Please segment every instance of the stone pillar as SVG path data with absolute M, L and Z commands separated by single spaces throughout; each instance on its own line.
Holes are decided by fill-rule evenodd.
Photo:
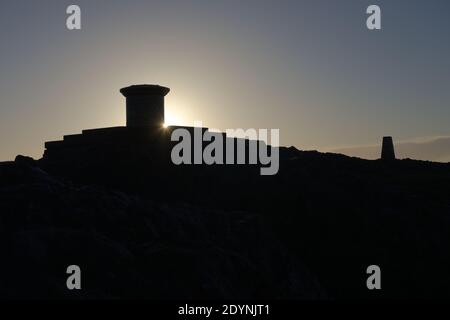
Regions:
M 133 85 L 122 89 L 119 91 L 126 97 L 126 123 L 127 127 L 141 127 L 146 126 L 161 127 L 164 123 L 164 98 L 170 90 L 169 88 L 157 85 Z
M 381 159 L 384 160 L 395 160 L 395 153 L 394 148 L 393 141 L 392 137 L 388 136 L 384 137 L 383 138 L 382 146 Z

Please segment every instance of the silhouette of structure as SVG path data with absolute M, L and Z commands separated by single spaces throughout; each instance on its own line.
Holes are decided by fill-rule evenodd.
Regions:
M 163 129 L 164 117 L 164 96 L 169 92 L 169 88 L 153 85 L 136 85 L 121 89 L 121 93 L 126 97 L 126 112 L 127 126 L 112 127 L 106 128 L 83 130 L 81 134 L 65 135 L 63 141 L 56 141 L 46 142 L 43 160 L 45 164 L 53 168 L 57 167 L 66 168 L 77 168 L 82 169 L 87 167 L 91 168 L 102 164 L 114 162 L 125 165 L 138 161 L 147 161 L 150 165 L 156 161 L 161 161 L 161 156 L 167 154 L 161 149 L 168 146 L 164 144 L 170 139 L 170 130 Z
M 393 140 L 391 136 L 385 136 L 387 137 L 383 137 L 382 147 L 381 158 L 383 160 L 394 160 L 396 159 L 395 154 L 393 142 Z
M 212 171 L 218 174 L 224 174 L 230 170 L 240 171 L 239 166 L 230 166 L 234 168 L 220 170 L 208 169 L 203 166 L 175 166 L 171 160 L 171 150 L 178 141 L 171 141 L 172 132 L 179 128 L 187 129 L 194 138 L 195 127 L 175 126 L 164 127 L 164 97 L 169 93 L 170 89 L 159 85 L 133 85 L 119 90 L 126 99 L 126 126 L 83 130 L 81 134 L 65 135 L 62 141 L 54 141 L 46 142 L 44 154 L 41 160 L 43 166 L 48 172 L 75 180 L 80 180 L 109 185 L 142 185 L 159 185 L 170 184 L 168 177 L 186 179 L 198 179 L 198 176 L 205 176 Z M 245 148 L 247 163 L 249 158 L 249 140 L 227 137 L 225 133 L 221 133 L 225 144 L 233 145 L 234 160 L 236 164 L 238 141 L 245 143 Z M 190 153 L 191 163 L 194 163 L 194 142 Z M 250 167 L 259 170 L 261 163 Z M 224 148 L 223 153 L 225 158 L 229 149 Z M 246 172 L 253 172 L 253 169 L 247 167 Z M 203 134 L 208 128 L 201 128 Z M 202 141 L 202 151 L 206 144 Z
M 137 127 L 148 126 L 161 127 L 164 123 L 164 98 L 171 89 L 162 86 L 154 85 L 134 85 L 121 89 L 120 91 L 126 98 L 126 121 L 127 127 Z

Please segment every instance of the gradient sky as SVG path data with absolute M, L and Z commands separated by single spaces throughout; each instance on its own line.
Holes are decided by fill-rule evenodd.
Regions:
M 196 120 L 211 128 L 280 128 L 281 145 L 294 145 L 300 149 L 332 150 L 344 147 L 377 145 L 383 135 L 391 135 L 398 141 L 450 136 L 450 0 L 370 0 L 300 0 L 290 1 L 238 0 L 209 1 L 93 0 L 16 0 L 0 2 L 0 160 L 11 160 L 19 153 L 41 158 L 45 141 L 61 139 L 64 134 L 80 133 L 81 129 L 125 125 L 125 105 L 119 89 L 130 84 L 151 83 L 168 86 L 172 89 L 166 100 L 169 122 L 190 125 Z M 82 8 L 82 31 L 66 30 L 66 7 L 75 3 Z M 371 4 L 378 4 L 382 10 L 382 31 L 369 31 L 366 27 L 366 8 Z M 435 160 L 433 153 L 424 153 L 423 158 Z

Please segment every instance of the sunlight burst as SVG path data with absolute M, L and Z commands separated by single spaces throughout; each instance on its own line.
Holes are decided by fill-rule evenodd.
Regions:
M 166 128 L 173 125 L 182 125 L 182 122 L 178 115 L 174 115 L 173 113 L 167 112 L 165 114 L 165 121 L 163 125 L 164 128 Z

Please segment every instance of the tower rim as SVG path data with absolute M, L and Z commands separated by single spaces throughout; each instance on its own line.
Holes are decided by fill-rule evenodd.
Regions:
M 120 93 L 127 98 L 128 97 L 132 96 L 149 95 L 165 96 L 166 95 L 170 92 L 170 88 L 163 86 L 151 84 L 139 84 L 137 85 L 133 85 L 126 87 L 120 89 Z

